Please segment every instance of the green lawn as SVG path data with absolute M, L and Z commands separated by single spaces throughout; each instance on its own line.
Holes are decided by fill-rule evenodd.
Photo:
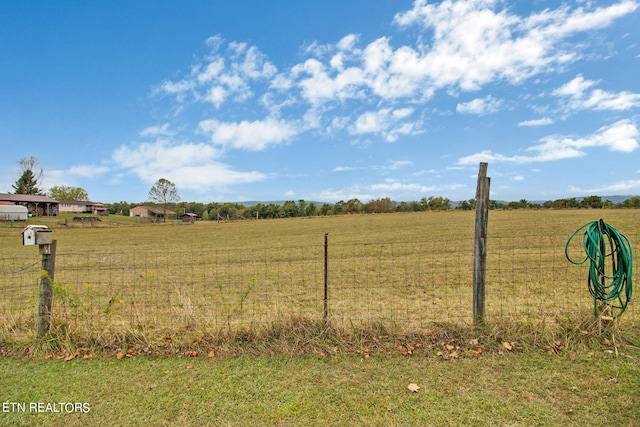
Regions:
M 58 360 L 0 359 L 0 383 L 4 411 L 0 415 L 0 425 L 98 426 L 201 425 L 381 425 L 462 425 L 485 426 L 508 425 L 577 425 L 582 426 L 609 425 L 632 426 L 640 421 L 640 376 L 639 351 L 626 355 L 621 347 L 618 357 L 601 348 L 581 353 L 550 355 L 536 350 L 517 354 L 492 350 L 478 356 L 444 360 L 432 349 L 416 349 L 411 356 L 394 355 L 291 356 L 185 357 L 137 357 Z M 84 412 L 65 413 L 60 403 L 82 403 Z M 30 411 L 30 403 L 43 403 L 39 410 L 58 408 L 59 413 Z M 406 387 L 413 383 L 421 387 L 415 394 Z M 23 403 L 25 411 L 21 413 L 18 403 Z

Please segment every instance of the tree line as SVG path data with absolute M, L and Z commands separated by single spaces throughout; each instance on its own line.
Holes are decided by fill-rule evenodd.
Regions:
M 173 211 L 177 214 L 191 213 L 204 220 L 251 219 L 267 219 L 318 216 L 404 212 L 447 211 L 452 209 L 475 210 L 475 199 L 466 200 L 455 204 L 448 198 L 437 196 L 424 197 L 418 201 L 404 202 L 396 202 L 388 197 L 373 199 L 365 203 L 356 198 L 335 203 L 324 203 L 308 202 L 302 199 L 297 201 L 291 200 L 282 203 L 259 203 L 249 206 L 238 203 L 206 203 L 181 201 L 175 184 L 161 177 L 151 188 L 148 195 L 151 204 Z M 540 203 L 532 203 L 525 199 L 509 202 L 490 200 L 488 209 L 571 209 L 588 208 L 592 209 L 613 208 L 640 208 L 640 196 L 631 197 L 620 203 L 614 203 L 609 200 L 604 200 L 599 196 L 593 195 L 580 199 L 574 198 L 550 200 Z M 13 186 L 15 194 L 43 195 L 40 186 L 44 172 L 35 157 L 20 159 L 21 174 Z M 59 200 L 90 200 L 87 193 L 83 188 L 67 186 L 54 186 L 47 192 L 49 197 Z M 141 204 L 122 201 L 106 205 L 109 213 L 128 216 L 130 209 Z
M 449 198 L 439 197 L 423 197 L 420 201 L 404 202 L 397 202 L 387 197 L 369 200 L 366 204 L 357 199 L 352 199 L 335 203 L 319 203 L 302 200 L 289 200 L 281 204 L 275 203 L 259 203 L 249 206 L 239 203 L 228 202 L 222 203 L 213 202 L 207 203 L 182 201 L 163 205 L 180 215 L 186 213 L 192 213 L 204 220 L 231 220 L 288 218 L 299 217 L 406 212 L 440 211 L 459 210 L 475 210 L 475 199 L 471 199 L 454 204 Z M 640 196 L 635 196 L 619 203 L 614 203 L 608 200 L 604 200 L 599 196 L 590 196 L 579 200 L 575 198 L 554 200 L 541 203 L 532 203 L 523 199 L 516 202 L 505 202 L 490 200 L 489 208 L 506 210 L 517 209 L 587 209 L 618 208 L 640 208 Z M 130 209 L 140 204 L 123 201 L 107 205 L 110 214 L 128 215 Z

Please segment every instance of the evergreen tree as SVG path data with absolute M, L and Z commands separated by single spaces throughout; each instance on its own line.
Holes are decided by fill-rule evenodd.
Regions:
M 22 174 L 15 184 L 12 185 L 15 194 L 36 195 L 42 195 L 41 190 L 37 187 L 38 183 L 36 177 L 31 169 L 26 169 Z

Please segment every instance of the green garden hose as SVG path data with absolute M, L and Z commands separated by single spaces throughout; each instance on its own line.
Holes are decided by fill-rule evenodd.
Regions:
M 589 290 L 594 299 L 594 314 L 598 317 L 598 300 L 607 303 L 611 309 L 613 318 L 622 316 L 632 298 L 632 265 L 633 257 L 631 243 L 627 237 L 601 219 L 586 223 L 576 230 L 568 239 L 565 248 L 565 255 L 570 262 L 577 265 L 583 264 L 588 260 L 590 261 L 588 279 Z M 571 241 L 579 232 L 586 228 L 582 238 L 582 245 L 586 254 L 583 260 L 575 261 L 569 255 L 569 246 Z M 611 274 L 605 274 L 606 260 L 610 256 Z

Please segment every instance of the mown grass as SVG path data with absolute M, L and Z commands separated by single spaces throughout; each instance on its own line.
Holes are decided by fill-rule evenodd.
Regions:
M 251 342 L 274 341 L 280 349 L 309 342 L 308 351 L 316 351 L 319 335 L 343 345 L 359 336 L 426 334 L 441 329 L 467 330 L 471 321 L 471 277 L 474 212 L 427 212 L 411 214 L 366 215 L 221 223 L 201 221 L 193 225 L 139 223 L 116 215 L 89 226 L 62 226 L 49 222 L 58 243 L 53 326 L 51 334 L 37 341 L 34 336 L 39 260 L 36 247 L 22 247 L 19 233 L 24 224 L 0 226 L 0 284 L 5 296 L 0 305 L 0 342 L 4 348 L 35 354 L 72 352 L 76 347 L 119 351 L 135 346 L 160 347 L 167 336 L 190 349 L 195 341 L 236 350 L 235 339 L 249 337 Z M 567 343 L 601 334 L 601 325 L 595 323 L 584 268 L 572 266 L 564 258 L 564 241 L 582 223 L 601 217 L 638 243 L 640 210 L 570 210 L 566 211 L 492 211 L 489 216 L 487 301 L 486 314 L 490 335 L 527 337 L 527 341 L 543 348 L 558 340 Z M 639 317 L 634 304 L 616 330 L 619 339 L 638 344 Z M 323 324 L 323 242 L 326 233 L 329 239 L 329 323 Z M 287 337 L 287 330 L 299 331 Z M 312 327 L 294 328 L 300 324 Z
M 436 348 L 419 348 L 412 355 L 346 356 L 242 356 L 231 358 L 205 357 L 133 357 L 62 361 L 0 358 L 1 398 L 3 402 L 37 402 L 81 402 L 89 405 L 89 413 L 34 413 L 0 412 L 0 424 L 69 426 L 144 425 L 247 425 L 368 425 L 389 426 L 404 425 L 485 426 L 636 425 L 640 417 L 640 366 L 637 352 L 616 357 L 601 350 L 576 354 L 549 355 L 541 352 L 509 353 L 487 352 L 477 357 L 444 360 L 436 354 Z M 406 388 L 413 382 L 421 388 L 414 394 Z

